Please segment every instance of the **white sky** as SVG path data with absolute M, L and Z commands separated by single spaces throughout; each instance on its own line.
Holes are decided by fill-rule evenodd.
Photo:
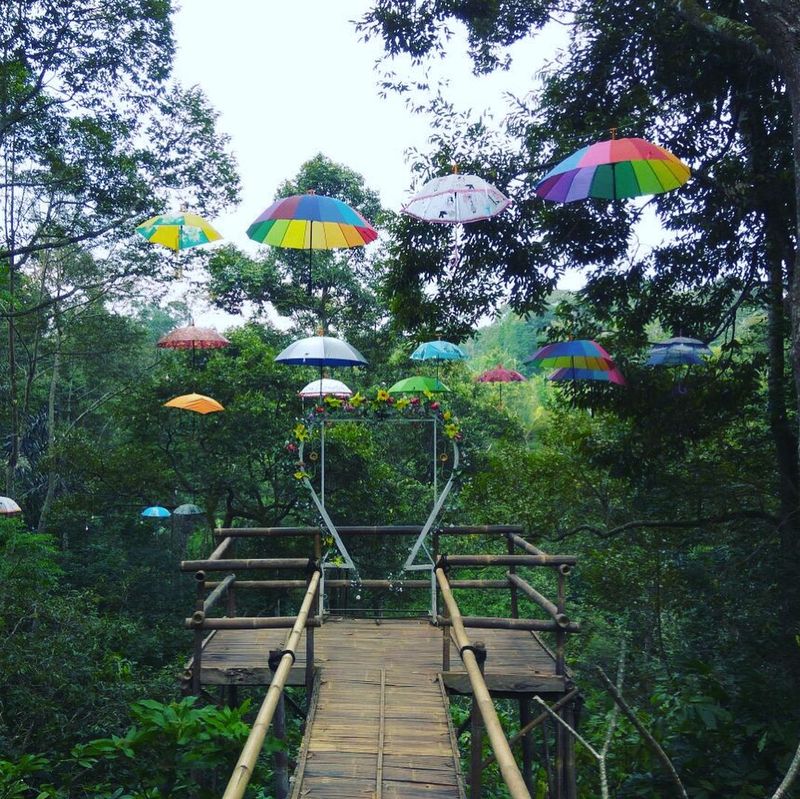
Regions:
M 379 99 L 374 63 L 381 54 L 379 42 L 360 43 L 351 23 L 370 7 L 369 0 L 230 0 L 222 6 L 219 0 L 185 0 L 174 20 L 177 43 L 176 76 L 184 85 L 200 85 L 220 114 L 220 128 L 231 137 L 231 147 L 237 158 L 243 183 L 239 208 L 213 221 L 226 240 L 249 250 L 252 244 L 245 235 L 246 228 L 271 201 L 280 182 L 294 176 L 303 162 L 320 153 L 361 173 L 369 187 L 378 191 L 385 206 L 398 210 L 410 195 L 411 175 L 404 156 L 409 146 L 424 148 L 429 132 L 426 118 L 408 112 L 400 95 Z M 536 86 L 534 76 L 558 45 L 552 36 L 540 36 L 515 45 L 513 69 L 480 78 L 472 76 L 463 41 L 455 40 L 441 69 L 450 80 L 451 98 L 459 108 L 490 109 L 498 119 L 505 113 L 504 91 L 522 96 Z M 235 321 L 216 314 L 198 313 L 198 320 L 224 325 Z

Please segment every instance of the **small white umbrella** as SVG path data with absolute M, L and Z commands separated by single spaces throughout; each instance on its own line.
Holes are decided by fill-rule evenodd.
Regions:
M 13 499 L 4 496 L 0 496 L 0 515 L 4 515 L 8 516 L 21 513 L 21 508 Z
M 303 398 L 311 398 L 323 396 L 332 396 L 340 398 L 346 398 L 352 396 L 352 390 L 342 382 L 331 378 L 322 378 L 309 383 L 299 392 L 299 396 Z

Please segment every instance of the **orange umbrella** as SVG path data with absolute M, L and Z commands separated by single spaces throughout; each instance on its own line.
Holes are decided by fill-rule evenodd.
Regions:
M 174 407 L 193 411 L 204 415 L 210 413 L 222 411 L 225 410 L 221 403 L 210 397 L 195 393 L 191 393 L 173 398 L 164 404 L 165 407 Z

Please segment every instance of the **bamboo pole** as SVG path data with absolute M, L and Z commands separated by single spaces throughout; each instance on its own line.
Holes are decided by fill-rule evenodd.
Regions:
M 352 587 L 354 584 L 366 589 L 379 590 L 390 590 L 398 588 L 409 589 L 430 589 L 430 580 L 402 580 L 366 579 L 356 582 L 345 578 L 343 579 L 326 579 L 325 584 L 329 587 Z M 285 590 L 306 588 L 307 580 L 237 580 L 235 586 L 240 589 L 269 590 Z M 508 589 L 508 580 L 489 580 L 465 579 L 451 581 L 450 585 L 452 589 Z M 220 585 L 220 581 L 205 581 L 205 589 L 213 589 Z
M 576 565 L 578 556 L 568 555 L 504 555 L 485 554 L 481 555 L 447 555 L 447 564 L 454 567 L 461 566 L 545 566 Z
M 216 538 L 229 537 L 299 537 L 315 535 L 321 530 L 317 527 L 274 527 L 266 528 L 218 528 L 213 532 Z M 423 525 L 388 525 L 386 526 L 344 526 L 336 528 L 339 535 L 386 536 L 419 535 Z M 524 527 L 517 525 L 458 525 L 441 529 L 441 535 L 505 535 L 523 533 Z
M 520 536 L 512 533 L 508 536 L 515 546 L 521 549 L 525 552 L 532 555 L 546 555 L 547 553 L 531 544 Z
M 286 720 L 284 692 L 282 690 L 277 701 L 273 721 L 273 735 L 282 744 L 273 754 L 273 761 L 275 792 L 276 799 L 286 799 L 289 791 L 288 766 L 288 756 L 286 750 Z M 270 664 L 274 657 L 280 658 L 280 650 L 270 651 Z
M 197 571 L 201 570 L 212 571 L 228 571 L 258 569 L 305 569 L 309 562 L 309 558 L 275 558 L 273 559 L 228 559 L 181 561 L 180 567 L 181 571 Z
M 235 575 L 231 574 L 226 577 L 223 581 L 219 582 L 203 603 L 203 612 L 206 613 L 213 607 L 225 591 L 230 591 L 231 588 L 236 579 Z
M 227 551 L 234 541 L 234 537 L 225 537 L 209 556 L 208 560 L 219 560 Z
M 517 587 L 514 583 L 509 580 L 510 588 L 510 605 L 512 618 L 519 618 Z M 514 556 L 514 543 L 510 534 L 507 538 L 507 546 L 508 554 Z M 511 565 L 509 573 L 514 574 L 516 570 L 516 565 Z
M 196 612 L 193 616 L 184 620 L 184 626 L 188 629 L 211 630 L 276 629 L 282 629 L 291 628 L 298 617 L 284 617 L 280 616 L 266 617 L 206 618 L 204 614 Z M 318 627 L 321 623 L 319 618 L 315 617 L 307 620 L 307 627 Z
M 514 619 L 499 617 L 468 617 L 461 618 L 464 626 L 469 628 L 484 629 L 503 629 L 552 632 L 579 632 L 581 626 L 575 622 L 570 622 L 565 626 L 560 626 L 556 622 L 548 620 L 524 619 Z M 437 616 L 437 622 L 443 625 L 453 623 L 442 616 Z
M 477 698 L 473 692 L 470 717 L 470 799 L 481 799 L 482 749 L 483 727 L 481 715 L 477 708 Z M 481 675 L 483 677 L 486 657 L 486 648 L 483 642 L 475 641 L 473 645 L 475 658 Z
M 446 606 L 447 606 L 462 661 L 469 677 L 475 699 L 504 780 L 513 799 L 531 799 L 504 734 L 484 679 L 473 652 L 469 649 L 470 643 L 465 630 L 461 615 L 448 583 L 447 576 L 440 566 L 435 573 Z
M 312 576 L 294 625 L 285 642 L 281 659 L 276 669 L 271 683 L 238 761 L 223 795 L 223 799 L 242 799 L 254 769 L 279 698 L 283 690 L 294 661 L 294 653 L 303 630 L 319 584 L 320 572 L 316 571 Z
M 559 627 L 565 627 L 569 625 L 569 617 L 564 613 L 559 611 L 557 605 L 545 597 L 534 588 L 527 581 L 510 571 L 506 575 L 510 583 L 518 588 L 529 598 L 537 604 L 550 615 L 553 620 L 557 623 Z

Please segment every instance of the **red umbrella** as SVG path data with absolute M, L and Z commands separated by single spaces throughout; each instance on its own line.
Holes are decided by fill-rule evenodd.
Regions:
M 499 364 L 493 369 L 487 370 L 477 377 L 478 382 L 500 383 L 500 401 L 502 404 L 502 384 L 513 382 L 525 382 L 524 376 L 518 372 L 514 370 L 507 369 Z
M 175 349 L 207 349 L 224 348 L 231 343 L 213 328 L 195 326 L 193 323 L 188 326 L 177 328 L 164 336 L 157 342 L 157 347 Z

